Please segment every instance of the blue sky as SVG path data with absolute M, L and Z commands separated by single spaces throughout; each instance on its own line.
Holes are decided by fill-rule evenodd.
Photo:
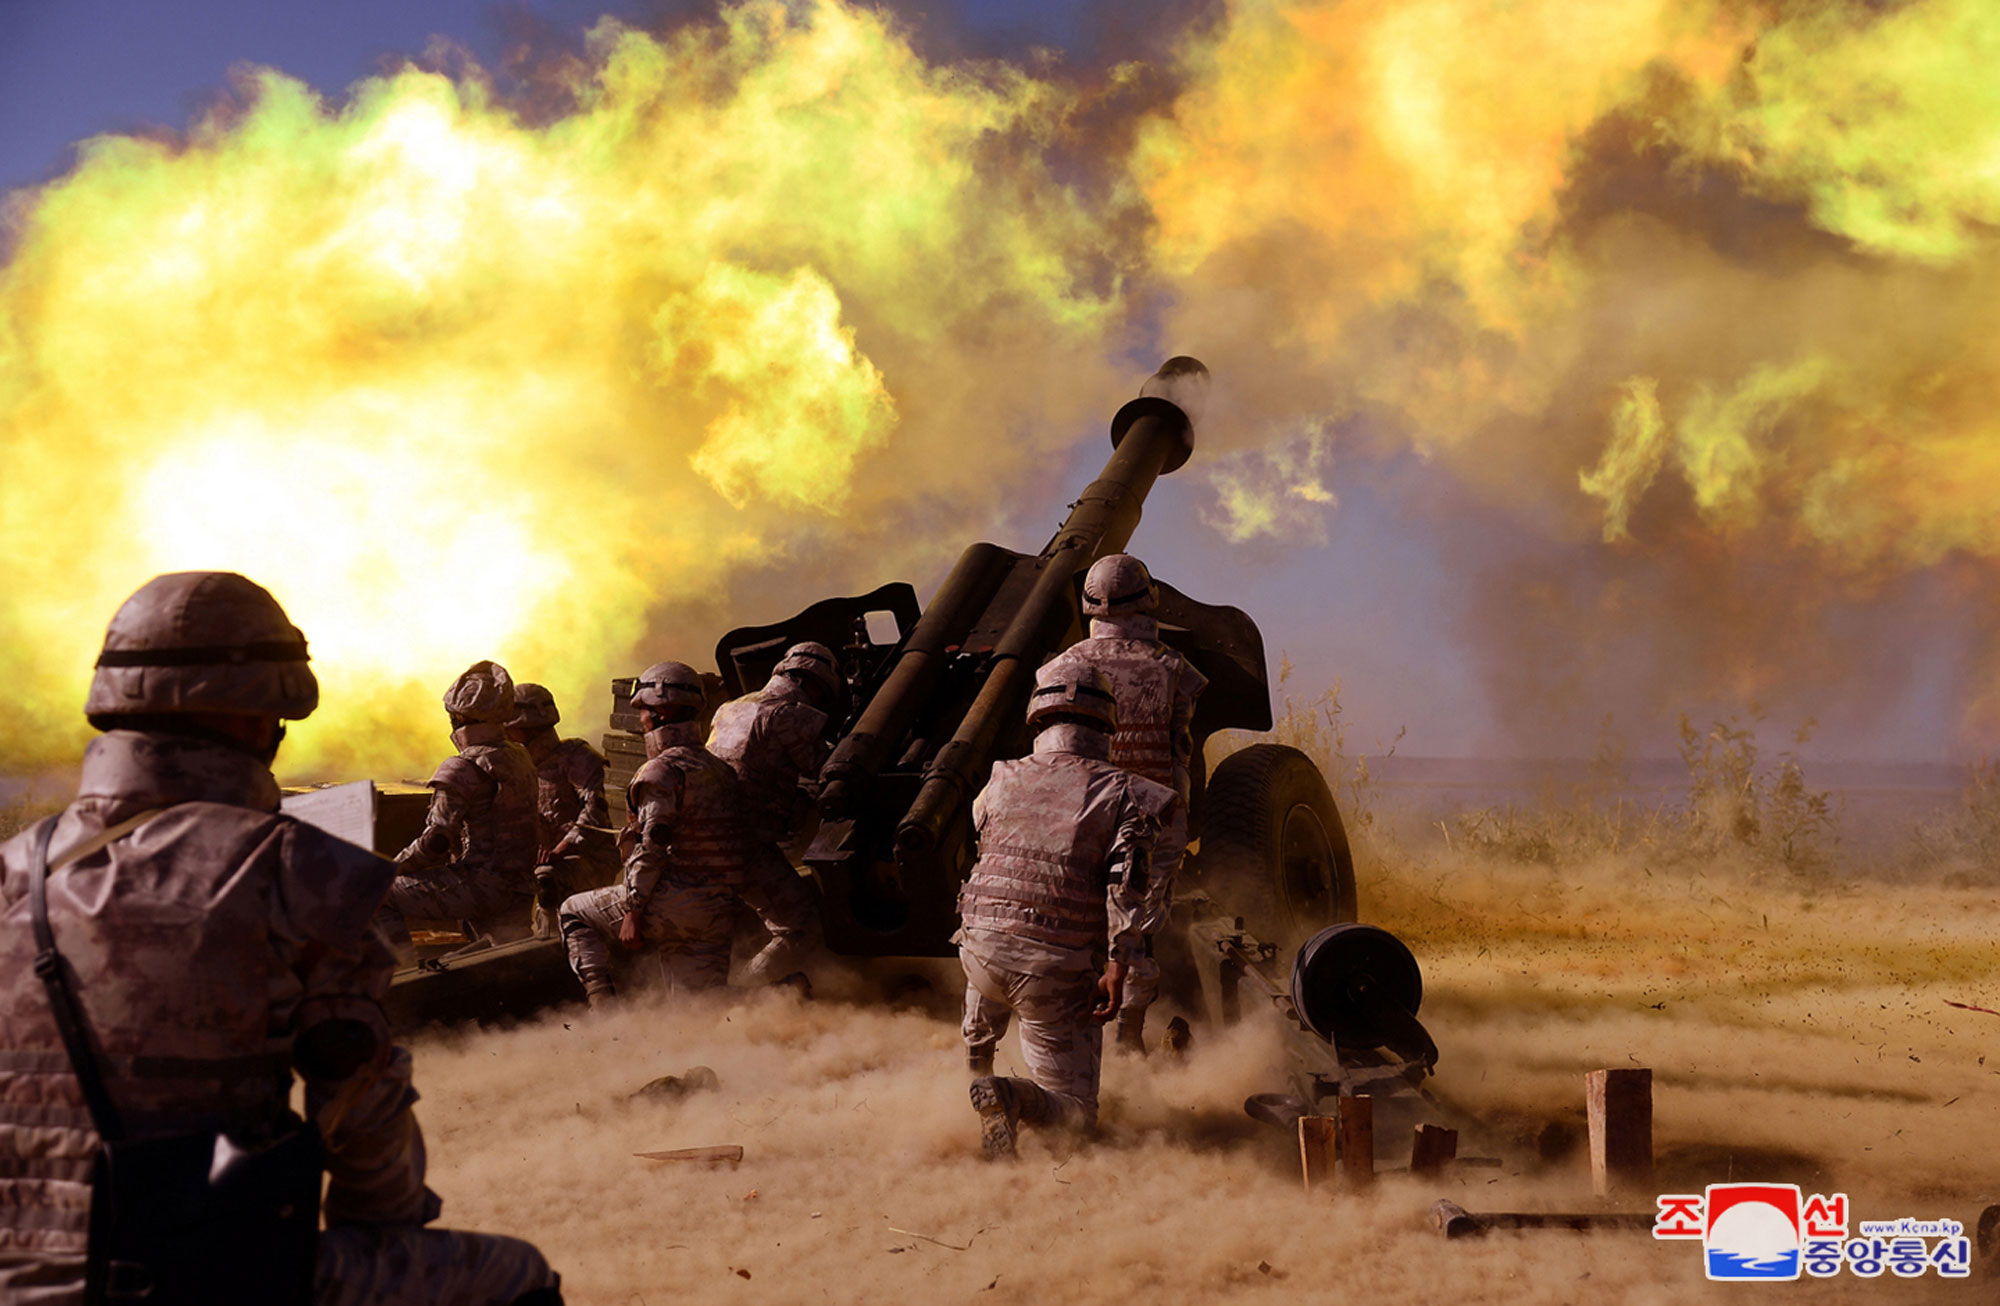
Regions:
M 667 0 L 512 0 L 342 0 L 339 4 L 222 0 L 0 0 L 0 188 L 33 182 L 64 169 L 71 143 L 92 133 L 183 122 L 236 63 L 246 61 L 275 66 L 332 92 L 375 70 L 383 56 L 418 52 L 433 33 L 449 36 L 490 62 L 525 21 L 571 37 L 606 12 L 643 25 L 706 7 Z M 1010 3 L 963 3 L 934 6 L 917 22 L 931 49 L 1005 55 L 1036 44 L 1073 51 L 1105 36 L 1094 7 L 1065 0 L 1014 0 Z

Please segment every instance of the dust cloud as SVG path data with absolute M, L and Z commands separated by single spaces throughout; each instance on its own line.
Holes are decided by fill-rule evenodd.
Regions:
M 1362 917 L 1403 935 L 1426 967 L 1425 1017 L 1443 1052 L 1433 1091 L 1468 1116 L 1459 1152 L 1504 1161 L 1428 1182 L 1386 1172 L 1367 1196 L 1305 1197 L 1293 1140 L 1242 1115 L 1245 1095 L 1284 1088 L 1274 1028 L 1252 1018 L 1224 1033 L 1201 1029 L 1189 1064 L 1108 1062 L 1104 1137 L 1085 1147 L 1032 1139 L 1017 1164 L 984 1164 L 965 1094 L 952 963 L 936 963 L 926 1002 L 896 1010 L 874 999 L 875 983 L 828 971 L 816 1002 L 768 992 L 736 994 L 714 1008 L 680 1008 L 645 998 L 602 1020 L 573 1009 L 522 1028 L 420 1036 L 415 1047 L 434 1176 L 450 1221 L 534 1237 L 560 1266 L 574 1301 L 615 1306 L 646 1302 L 1133 1301 L 1687 1302 L 1726 1299 L 1703 1279 L 1698 1250 L 1636 1234 L 1525 1233 L 1447 1244 L 1424 1221 L 1440 1196 L 1473 1210 L 1590 1210 L 1582 1079 L 1589 1068 L 1638 1064 L 1654 1067 L 1660 1192 L 1758 1178 L 1851 1195 L 1855 1219 L 1973 1217 L 1997 1192 L 1989 1161 L 2000 1138 L 1986 1053 L 2000 1034 L 2000 1017 L 1954 1009 L 1945 1000 L 2000 1007 L 1990 945 L 2000 914 L 1984 888 L 1854 882 L 1817 889 L 1749 867 L 1662 872 L 1616 857 L 1557 872 L 1471 857 L 1385 859 L 1363 879 Z M 1938 1279 L 1861 1281 L 1793 1285 L 1800 1300 L 1952 1300 L 1971 1295 Z M 719 1072 L 720 1089 L 666 1104 L 620 1100 L 649 1079 L 700 1064 Z M 727 1143 L 746 1148 L 740 1169 L 698 1169 L 634 1158 L 634 1152 Z M 1400 1165 L 1406 1141 L 1382 1138 L 1377 1163 Z

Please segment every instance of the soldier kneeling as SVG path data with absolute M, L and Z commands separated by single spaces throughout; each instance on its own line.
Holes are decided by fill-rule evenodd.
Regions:
M 440 764 L 428 785 L 434 793 L 424 829 L 396 856 L 398 874 L 390 890 L 381 922 L 398 950 L 408 950 L 408 917 L 462 921 L 473 935 L 490 934 L 502 940 L 524 936 L 529 929 L 539 838 L 537 769 L 526 750 L 506 737 L 506 723 L 514 711 L 514 685 L 504 666 L 481 660 L 459 676 L 444 695 L 457 754 Z
M 1037 734 L 1031 756 L 995 763 L 989 782 L 973 805 L 980 854 L 960 895 L 961 929 L 955 937 L 967 982 L 962 1030 L 972 1071 L 971 1099 L 981 1118 L 984 1150 L 989 1158 L 1013 1153 L 1019 1123 L 1095 1127 L 1104 1025 L 1120 1008 L 1124 974 L 1145 946 L 1139 920 L 1146 901 L 1150 851 L 1162 825 L 1172 818 L 1178 798 L 1172 789 L 1128 772 L 1109 761 L 1117 704 L 1103 674 L 1075 659 L 1057 658 L 1039 672 L 1026 719 Z M 993 1077 L 993 1050 L 1014 1016 L 1020 1019 L 1022 1052 L 1032 1079 Z
M 745 873 L 746 833 L 739 782 L 730 767 L 703 748 L 698 716 L 705 700 L 699 675 L 686 664 L 665 661 L 648 668 L 639 679 L 631 701 L 641 715 L 648 758 L 627 787 L 629 823 L 621 841 L 627 848 L 623 883 L 571 896 L 560 906 L 559 923 L 572 965 L 593 1007 L 606 1003 L 615 993 L 609 939 L 635 951 L 649 944 L 660 950 L 665 971 L 678 989 L 714 989 L 727 984 L 733 919 Z
M 535 869 L 536 937 L 550 937 L 561 902 L 577 891 L 603 886 L 616 877 L 619 867 L 611 832 L 605 790 L 606 759 L 584 739 L 559 737 L 555 728 L 562 718 L 551 691 L 540 685 L 523 681 L 515 685 L 513 716 L 506 723 L 506 738 L 524 748 L 537 768 L 541 844 Z

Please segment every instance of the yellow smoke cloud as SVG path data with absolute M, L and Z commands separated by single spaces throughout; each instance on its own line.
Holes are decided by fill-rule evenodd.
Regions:
M 668 654 L 701 662 L 721 623 L 780 617 L 793 591 L 750 613 L 706 609 L 735 576 L 811 555 L 830 538 L 860 537 L 885 554 L 829 582 L 870 588 L 933 542 L 927 532 L 886 533 L 930 497 L 976 519 L 982 492 L 1073 432 L 1079 395 L 1103 404 L 1102 341 L 1118 303 L 1099 275 L 1106 236 L 1040 159 L 1066 108 L 1063 94 L 1008 67 L 934 68 L 880 15 L 838 3 L 752 3 L 660 36 L 601 22 L 569 78 L 570 110 L 533 127 L 498 102 L 476 67 L 456 80 L 412 67 L 359 84 L 339 107 L 275 71 L 252 71 L 176 144 L 112 136 L 85 143 L 73 173 L 17 201 L 17 241 L 0 280 L 0 430 L 10 473 L 0 485 L 0 541 L 15 567 L 0 614 L 5 760 L 16 767 L 75 755 L 83 685 L 104 623 L 121 597 L 161 569 L 238 568 L 273 588 L 312 642 L 327 704 L 288 747 L 286 762 L 307 772 L 422 771 L 444 744 L 438 693 L 472 659 L 489 655 L 554 688 L 574 728 L 589 731 L 612 672 Z M 968 460 L 960 446 L 970 416 L 1020 436 Z M 1034 371 L 1059 379 L 1025 390 L 1016 378 Z
M 690 463 L 739 510 L 756 497 L 834 510 L 845 501 L 857 455 L 883 444 L 894 423 L 894 407 L 877 369 L 854 351 L 853 332 L 842 325 L 838 295 L 824 277 L 805 267 L 785 278 L 725 264 L 713 267 L 691 291 L 668 300 L 656 318 L 657 362 L 668 371 L 697 375 L 697 398 L 717 389 L 728 393 L 723 410 L 710 423 Z
M 12 257 L 0 274 L 0 538 L 18 574 L 0 601 L 0 729 L 16 766 L 74 754 L 84 670 L 110 608 L 154 569 L 228 565 L 270 583 L 314 640 L 329 703 L 290 757 L 309 770 L 420 768 L 438 740 L 408 737 L 452 674 L 480 655 L 553 685 L 575 723 L 597 714 L 607 673 L 668 654 L 699 660 L 718 629 L 938 562 L 975 522 L 1002 514 L 1129 382 L 1122 354 L 1194 352 L 1219 378 L 1200 461 L 1223 536 L 1315 539 L 1346 467 L 1409 449 L 1573 552 L 1653 565 L 1553 611 L 1657 626 L 1700 688 L 1771 682 L 1796 633 L 1744 627 L 1764 590 L 1732 572 L 1751 556 L 1791 594 L 1857 593 L 1955 558 L 2000 559 L 1996 212 L 2000 23 L 1980 0 L 1749 6 L 1717 0 L 1236 0 L 1182 38 L 1167 76 L 924 60 L 893 21 L 839 0 L 747 0 L 658 35 L 600 22 L 580 58 L 547 65 L 557 107 L 527 119 L 472 66 L 455 78 L 411 68 L 360 83 L 337 105 L 275 72 L 254 72 L 175 144 L 112 136 L 87 143 L 71 175 L 14 201 Z
M 1739 160 L 1760 192 L 1806 200 L 1816 223 L 1874 254 L 1942 265 L 1957 263 L 1990 250 L 1984 229 L 2000 220 L 2000 84 L 1990 74 L 2000 56 L 2000 12 L 1976 0 L 1938 0 L 1886 7 L 1853 0 L 1797 6 L 1792 17 L 1761 35 L 1719 102 L 1689 126 L 1691 143 L 1719 157 Z
M 1959 558 L 2000 561 L 2000 468 L 1991 395 L 2000 378 L 1995 148 L 2000 141 L 2000 16 L 1975 0 L 1746 6 L 1687 0 L 1609 6 L 1560 0 L 1235 0 L 1221 23 L 1182 45 L 1183 91 L 1144 123 L 1132 170 L 1158 221 L 1157 259 L 1176 289 L 1166 332 L 1225 377 L 1253 377 L 1223 438 L 1243 461 L 1221 464 L 1216 523 L 1231 536 L 1303 535 L 1291 464 L 1414 451 L 1563 551 L 1486 578 L 1483 588 L 1517 595 L 1465 625 L 1498 665 L 1556 665 L 1549 650 L 1575 650 L 1595 680 L 1496 674 L 1543 748 L 1552 704 L 1602 688 L 1668 699 L 1785 682 L 1815 602 L 1870 602 L 1900 577 Z M 1666 684 L 1614 684 L 1635 642 L 1663 649 Z M 2000 711 L 1974 705 L 1973 746 L 1990 746 Z M 1983 623 L 1987 660 L 2000 669 L 2000 624 Z M 1455 554 L 1479 569 L 1492 553 L 1470 542 Z M 1847 675 L 1838 658 L 1805 675 Z
M 1614 433 L 1596 470 L 1578 474 L 1581 489 L 1605 502 L 1605 539 L 1626 538 L 1633 507 L 1657 474 L 1671 449 L 1703 518 L 1714 525 L 1754 524 L 1759 503 L 1758 490 L 1768 462 L 1762 446 L 1772 429 L 1798 401 L 1813 391 L 1825 377 L 1828 368 L 1818 359 L 1783 368 L 1760 367 L 1736 387 L 1721 395 L 1706 385 L 1698 385 L 1670 443 L 1654 379 L 1636 377 L 1623 385 L 1614 418 Z

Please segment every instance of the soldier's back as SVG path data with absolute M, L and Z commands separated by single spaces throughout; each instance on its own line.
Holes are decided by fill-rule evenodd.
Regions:
M 508 880 L 531 875 L 540 846 L 541 781 L 536 764 L 523 746 L 503 739 L 466 745 L 456 759 L 447 759 L 446 768 L 456 763 L 476 769 L 482 782 L 474 785 L 478 797 L 468 805 L 463 861 L 475 868 L 490 869 Z
M 53 833 L 54 858 L 133 817 L 158 809 L 144 824 L 49 876 L 48 909 L 53 932 L 129 1135 L 138 1139 L 221 1129 L 254 1139 L 282 1128 L 292 1086 L 289 1053 L 298 1006 L 308 995 L 297 976 L 314 948 L 354 954 L 367 948 L 368 920 L 393 875 L 388 862 L 317 829 L 255 806 L 186 796 L 214 784 L 134 786 L 129 793 L 93 792 L 92 778 L 105 760 L 148 763 L 157 771 L 215 769 L 216 747 L 116 732 L 92 744 L 83 796 L 64 813 Z M 35 965 L 28 883 L 36 828 L 0 845 L 0 1047 L 7 1057 L 0 1100 L 0 1299 L 66 1301 L 68 1288 L 42 1299 L 14 1292 L 14 1277 L 61 1280 L 74 1261 L 76 1300 L 88 1227 L 91 1169 L 98 1142 Z M 378 945 L 379 965 L 368 981 L 386 986 L 391 959 Z M 35 1269 L 7 1263 L 24 1255 L 45 1262 Z M 246 785 L 242 798 L 276 801 Z
M 648 786 L 672 796 L 671 811 L 665 821 L 669 846 L 668 871 L 677 880 L 692 883 L 735 885 L 743 883 L 748 847 L 747 810 L 743 785 L 731 767 L 697 742 L 671 746 L 647 761 L 635 776 L 629 792 L 638 798 L 634 811 L 646 820 Z
M 1111 740 L 1112 761 L 1160 784 L 1176 785 L 1176 763 L 1185 764 L 1186 732 L 1193 699 L 1205 682 L 1178 652 L 1156 640 L 1102 634 L 1075 643 L 1064 655 L 1078 657 L 1100 671 L 1110 683 L 1118 706 L 1118 727 Z

